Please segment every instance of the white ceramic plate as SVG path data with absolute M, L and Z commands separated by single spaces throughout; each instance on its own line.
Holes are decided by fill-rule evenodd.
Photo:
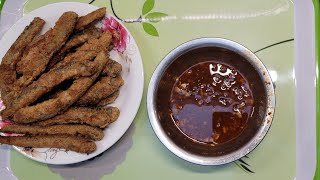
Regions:
M 122 75 L 125 83 L 120 90 L 120 95 L 116 101 L 110 106 L 115 106 L 119 108 L 121 113 L 118 120 L 105 129 L 105 138 L 102 140 L 97 142 L 97 150 L 91 154 L 81 154 L 70 151 L 66 151 L 61 149 L 49 148 L 28 148 L 14 147 L 17 151 L 31 159 L 44 163 L 51 164 L 71 164 L 87 160 L 96 156 L 105 151 L 118 141 L 127 130 L 131 124 L 138 110 L 141 100 L 143 92 L 144 75 L 142 61 L 137 44 L 127 29 L 115 18 L 109 14 L 96 25 L 106 28 L 111 28 L 120 31 L 121 41 L 122 46 L 125 42 L 125 46 L 120 47 L 120 46 L 114 48 L 110 54 L 112 58 L 122 64 L 123 68 Z M 0 42 L 1 46 L 0 51 L 0 59 L 1 59 L 26 26 L 32 21 L 34 17 L 40 17 L 46 21 L 43 31 L 40 33 L 43 33 L 53 26 L 59 17 L 66 11 L 73 11 L 77 13 L 81 16 L 91 12 L 97 9 L 97 7 L 88 4 L 72 2 L 65 2 L 52 4 L 42 7 L 31 12 L 18 21 L 3 37 Z

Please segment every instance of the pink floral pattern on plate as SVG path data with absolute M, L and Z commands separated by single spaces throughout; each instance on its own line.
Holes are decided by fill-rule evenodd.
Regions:
M 14 123 L 11 121 L 2 119 L 1 115 L 0 117 L 0 129 L 6 126 L 12 125 Z M 3 136 L 21 136 L 21 134 L 5 133 L 1 133 L 0 131 L 0 135 Z M 5 110 L 5 106 L 0 96 L 0 113 L 4 108 Z
M 0 120 L 0 129 L 6 126 L 8 126 L 12 124 L 14 124 L 10 121 L 8 121 Z M 6 133 L 0 133 L 1 136 L 15 136 L 18 134 Z
M 111 17 L 106 16 L 101 20 L 102 26 L 102 30 L 105 31 L 109 31 L 113 32 L 116 31 L 116 34 L 114 34 L 113 39 L 114 49 L 121 53 L 122 53 L 126 50 L 127 46 L 128 41 L 129 43 L 130 37 L 128 33 L 124 27 L 116 20 L 113 17 L 109 16 Z
M 0 123 L 0 129 L 3 127 L 13 124 L 13 123 L 14 122 L 10 121 L 1 120 Z
M 0 111 L 4 110 L 5 108 L 5 106 L 2 100 L 1 101 L 1 96 L 0 98 Z

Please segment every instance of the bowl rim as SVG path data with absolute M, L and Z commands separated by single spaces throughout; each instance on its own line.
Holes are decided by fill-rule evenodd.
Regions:
M 178 46 L 172 50 L 163 58 L 154 71 L 149 83 L 147 95 L 147 110 L 150 123 L 156 135 L 161 142 L 165 146 L 173 153 L 177 156 L 191 163 L 202 165 L 220 165 L 229 163 L 239 159 L 246 155 L 258 146 L 266 135 L 272 123 L 275 110 L 275 91 L 273 82 L 269 73 L 266 67 L 263 63 L 254 53 L 244 46 L 234 41 L 223 38 L 204 37 L 190 40 Z M 244 57 L 248 62 L 254 66 L 264 82 L 270 82 L 268 83 L 264 83 L 267 97 L 265 115 L 261 126 L 253 138 L 240 148 L 230 153 L 220 156 L 211 157 L 207 156 L 203 156 L 191 153 L 177 146 L 167 135 L 160 124 L 156 111 L 156 97 L 158 85 L 163 74 L 173 61 L 183 54 L 195 49 L 201 48 L 203 47 L 218 47 L 230 50 Z

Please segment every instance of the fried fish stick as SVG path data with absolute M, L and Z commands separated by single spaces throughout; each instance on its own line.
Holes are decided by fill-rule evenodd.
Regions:
M 38 43 L 44 40 L 46 33 L 41 35 L 40 35 L 34 38 L 31 43 L 27 46 L 24 52 L 24 54 L 27 54 L 32 47 L 33 47 Z M 46 32 L 51 31 L 52 31 L 52 28 L 51 28 Z
M 102 72 L 101 74 L 107 76 L 115 77 L 122 71 L 122 67 L 120 63 L 116 62 L 116 61 L 109 58 L 108 62 L 105 68 Z
M 14 115 L 14 121 L 20 123 L 30 123 L 34 122 L 48 119 L 53 117 L 64 112 L 69 107 L 79 99 L 87 90 L 94 82 L 104 68 L 107 61 L 106 53 L 102 51 L 103 52 L 99 53 L 94 62 L 97 63 L 98 69 L 97 67 L 97 72 L 93 75 L 89 77 L 81 77 L 73 82 L 73 84 L 66 90 L 60 93 L 56 98 L 47 100 L 41 103 L 39 103 L 33 106 L 29 106 L 19 109 Z
M 56 64 L 53 68 L 55 68 L 63 66 L 67 63 L 71 62 L 72 61 L 89 61 L 96 57 L 99 52 L 104 51 L 106 52 L 108 50 L 108 46 L 109 46 L 112 40 L 112 34 L 108 31 L 102 34 L 100 38 L 92 39 L 78 48 L 76 52 L 72 53 L 64 58 L 63 60 Z
M 15 84 L 15 91 L 18 91 L 28 85 L 44 71 L 50 59 L 55 52 L 59 50 L 66 41 L 73 30 L 75 26 L 78 16 L 75 12 L 65 12 L 58 20 L 53 28 L 45 33 L 43 36 L 44 38 L 35 43 L 21 59 L 17 64 L 17 72 L 22 75 Z
M 112 103 L 118 98 L 119 94 L 119 90 L 118 90 L 106 98 L 100 101 L 97 105 L 99 107 L 105 106 Z
M 111 59 L 108 59 L 108 61 L 104 69 L 101 73 L 101 75 L 107 75 L 113 77 L 117 77 L 115 76 L 119 75 L 122 70 L 122 68 L 121 64 Z M 113 102 L 118 96 L 114 97 L 110 98 L 111 99 L 106 98 L 105 102 L 101 104 L 109 104 Z M 51 97 L 56 97 L 56 95 L 60 93 L 63 90 L 58 90 L 53 94 L 52 93 Z M 107 102 L 109 101 L 111 100 L 111 102 Z
M 107 97 L 119 89 L 124 83 L 123 78 L 122 80 L 121 76 L 118 76 L 114 78 L 107 76 L 105 77 L 101 77 L 101 79 L 99 80 L 93 85 L 88 90 L 76 103 L 76 105 L 83 106 L 91 105 L 95 105 L 99 103 L 99 102 Z
M 81 16 L 78 21 L 76 26 L 75 29 L 77 31 L 84 29 L 85 27 L 89 25 L 93 22 L 97 20 L 101 19 L 105 16 L 106 12 L 106 7 L 102 7 L 104 8 L 100 8 L 84 16 Z
M 78 107 L 72 107 L 67 110 L 67 111 L 60 115 L 58 115 L 50 119 L 42 121 L 40 121 L 34 124 L 34 125 L 41 126 L 49 126 L 59 124 L 87 124 L 93 126 L 99 127 L 100 128 L 104 128 L 110 124 L 111 123 L 117 120 L 120 114 L 120 112 L 118 108 L 114 107 L 100 108 Z
M 0 129 L 0 132 L 7 133 L 23 134 L 28 135 L 63 135 L 78 136 L 90 139 L 97 141 L 101 140 L 104 136 L 104 135 L 103 131 L 99 128 L 86 125 L 56 125 L 44 127 L 32 125 L 33 126 L 27 125 L 16 125 L 15 124 L 11 125 L 5 126 Z
M 73 35 L 60 50 L 57 54 L 54 55 L 48 64 L 47 69 L 51 69 L 56 63 L 60 62 L 71 49 L 76 47 L 80 46 L 86 42 L 90 39 L 98 38 L 100 37 L 102 33 L 101 30 L 95 27 L 90 27 L 92 28 L 85 29 L 83 32 Z
M 31 43 L 34 38 L 41 30 L 45 23 L 45 21 L 38 17 L 35 17 L 28 27 L 27 26 L 21 34 L 12 45 L 4 56 L 1 63 L 0 68 L 0 89 L 2 94 L 2 98 L 4 98 L 4 96 L 9 90 L 10 92 L 10 87 L 16 80 L 16 65 L 19 61 L 26 47 Z
M 12 119 L 16 122 L 23 123 L 30 123 L 47 119 L 51 118 L 57 115 L 58 114 L 63 113 L 70 106 L 81 97 L 81 96 L 89 87 L 93 82 L 91 77 L 83 77 L 74 81 L 74 82 L 69 89 L 64 91 L 56 98 L 47 100 L 41 103 L 32 106 L 28 106 L 20 109 L 14 114 L 14 119 Z
M 97 147 L 95 143 L 85 138 L 76 137 L 70 136 L 60 136 L 56 135 L 52 136 L 44 135 L 40 135 L 38 136 L 14 136 L 6 137 L 0 136 L 0 144 L 4 144 L 13 145 L 21 147 L 45 148 L 57 148 L 69 150 L 74 151 L 80 153 L 85 153 L 89 154 L 95 151 Z
M 56 86 L 62 82 L 66 80 L 81 77 L 90 76 L 97 71 L 97 66 L 92 62 L 72 62 L 63 67 L 52 70 L 44 74 L 42 74 L 40 78 L 36 81 L 35 81 L 21 92 L 20 95 L 12 95 L 12 97 L 17 96 L 17 98 L 13 100 L 13 102 L 7 105 L 5 109 L 1 113 L 2 117 L 11 119 L 14 113 L 19 109 L 27 106 L 36 101 L 40 97 L 51 90 Z M 16 92 L 13 91 L 8 94 L 8 96 Z

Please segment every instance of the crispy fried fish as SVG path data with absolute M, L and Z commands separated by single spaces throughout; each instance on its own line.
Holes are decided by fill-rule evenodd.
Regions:
M 106 12 L 106 7 L 102 7 L 104 8 L 100 8 L 84 16 L 81 16 L 78 21 L 76 26 L 75 29 L 77 31 L 84 29 L 84 28 L 97 20 L 101 19 L 105 16 Z
M 102 107 L 112 103 L 118 98 L 119 94 L 119 90 L 116 91 L 106 98 L 100 101 L 97 105 L 98 107 Z
M 23 75 L 15 82 L 15 91 L 18 91 L 30 84 L 31 84 L 33 80 L 39 76 L 45 69 L 47 64 L 54 53 L 59 50 L 66 41 L 73 30 L 77 21 L 78 15 L 74 12 L 66 12 L 59 18 L 52 30 L 47 31 L 39 41 L 35 43 L 35 45 L 28 50 L 17 64 L 17 69 L 18 74 Z
M 81 77 L 75 80 L 71 86 L 66 90 L 60 93 L 56 98 L 47 100 L 32 106 L 28 106 L 20 109 L 14 114 L 14 121 L 20 123 L 30 123 L 34 122 L 48 119 L 53 117 L 64 112 L 69 107 L 81 97 L 94 82 L 104 68 L 107 61 L 107 57 L 106 52 L 101 51 L 97 56 L 94 62 L 98 65 L 97 71 L 95 74 L 89 77 Z
M 85 138 L 70 136 L 50 135 L 52 136 L 44 135 L 39 135 L 35 136 L 14 136 L 6 137 L 0 136 L 0 144 L 4 144 L 13 145 L 21 147 L 45 148 L 57 148 L 69 150 L 74 151 L 80 153 L 86 153 L 88 154 L 94 152 L 97 148 L 95 143 L 92 141 Z
M 7 94 L 10 90 L 11 85 L 15 82 L 17 78 L 16 75 L 16 65 L 20 60 L 25 49 L 32 41 L 35 37 L 41 30 L 45 23 L 45 21 L 38 17 L 37 17 L 33 19 L 33 20 L 24 30 L 12 45 L 3 58 L 0 67 L 0 88 L 3 100 L 6 101 L 5 98 L 5 94 Z
M 28 51 L 38 43 L 44 40 L 46 33 L 45 34 L 41 34 L 41 35 L 35 37 L 32 41 L 26 48 L 23 55 L 26 55 Z M 51 28 L 46 32 L 51 31 L 52 31 L 52 28 Z
M 117 120 L 120 114 L 120 112 L 118 108 L 114 107 L 100 108 L 78 107 L 72 107 L 62 114 L 54 117 L 53 118 L 35 123 L 34 125 L 41 126 L 49 126 L 59 124 L 87 124 L 93 126 L 99 127 L 100 128 L 104 128 L 111 123 Z
M 95 84 L 91 86 L 88 90 L 76 103 L 76 105 L 82 106 L 95 105 L 99 103 L 99 102 L 107 97 L 119 89 L 124 83 L 123 78 L 122 80 L 121 76 L 118 76 L 114 78 L 107 76 L 105 77 L 101 77 Z
M 39 79 L 35 81 L 21 92 L 13 102 L 7 105 L 5 109 L 1 112 L 2 118 L 10 119 L 17 110 L 21 108 L 25 107 L 36 101 L 40 97 L 44 94 L 48 92 L 56 86 L 62 82 L 69 79 L 81 77 L 90 76 L 97 71 L 97 66 L 92 62 L 71 62 L 65 66 L 60 68 L 54 69 L 46 73 L 41 75 Z M 11 92 L 8 96 L 13 93 L 16 92 Z M 15 96 L 17 95 L 12 95 Z
M 82 32 L 76 34 L 70 37 L 70 38 L 66 43 L 60 50 L 57 54 L 54 55 L 48 64 L 47 69 L 51 69 L 55 64 L 61 61 L 70 50 L 79 46 L 80 46 L 85 43 L 90 39 L 93 39 L 98 38 L 101 36 L 102 32 L 101 30 L 95 27 L 91 27 L 87 29 L 86 29 Z
M 122 70 L 122 68 L 121 64 L 116 61 L 109 58 L 108 62 L 105 68 L 102 72 L 101 74 L 107 76 L 116 77 Z
M 61 125 L 45 126 L 47 127 L 32 125 L 33 126 L 27 125 L 16 125 L 15 124 L 11 125 L 5 126 L 0 129 L 0 132 L 7 133 L 23 134 L 28 135 L 61 135 L 78 136 L 86 138 L 93 140 L 101 140 L 104 136 L 104 135 L 103 131 L 99 128 L 86 125 Z
M 101 75 L 107 75 L 113 77 L 117 77 L 115 76 L 119 75 L 122 70 L 122 68 L 121 64 L 109 58 L 107 63 L 104 69 L 101 73 Z M 113 102 L 113 101 L 119 96 L 115 94 L 114 96 L 105 99 L 103 103 L 102 101 L 100 106 L 105 106 L 101 104 L 109 104 Z M 57 89 L 54 93 L 49 96 L 52 98 L 58 97 L 56 96 L 60 93 L 61 93 L 62 90 L 61 89 Z
M 112 34 L 108 31 L 106 32 L 105 32 L 99 37 L 101 38 L 92 39 L 87 42 L 80 47 L 78 48 L 76 52 L 72 53 L 64 58 L 63 60 L 56 64 L 53 68 L 55 68 L 63 66 L 67 63 L 71 62 L 72 61 L 89 61 L 96 57 L 99 52 L 103 51 L 107 52 L 109 46 L 112 40 Z

